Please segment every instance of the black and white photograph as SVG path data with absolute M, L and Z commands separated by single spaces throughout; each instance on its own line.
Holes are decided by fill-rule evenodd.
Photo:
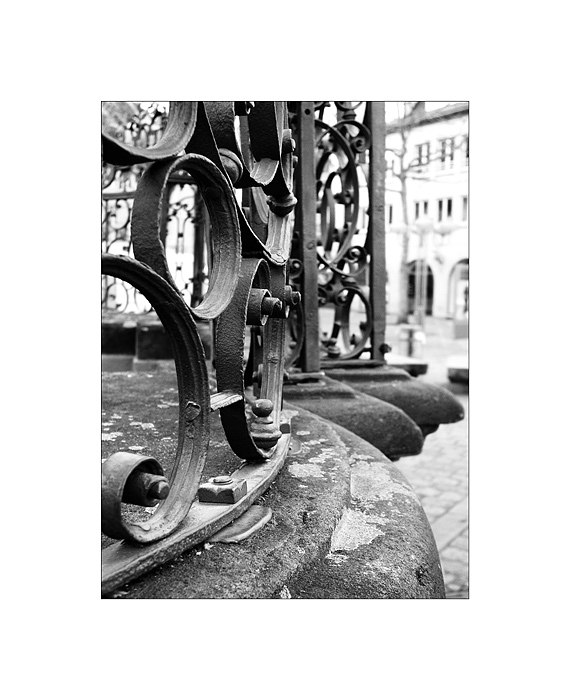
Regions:
M 107 599 L 469 599 L 469 101 L 240 101 L 101 102 L 102 157 L 101 368 L 101 527 L 102 598 Z

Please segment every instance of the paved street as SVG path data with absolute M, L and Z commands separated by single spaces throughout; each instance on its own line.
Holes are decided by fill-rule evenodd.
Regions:
M 440 554 L 448 598 L 468 598 L 468 590 L 468 386 L 448 382 L 446 363 L 449 356 L 468 353 L 468 339 L 452 339 L 452 321 L 428 317 L 426 323 L 426 341 L 423 358 L 429 362 L 428 372 L 419 379 L 451 389 L 465 409 L 465 419 L 455 424 L 441 425 L 437 431 L 427 437 L 421 454 L 413 457 L 402 458 L 397 465 L 413 487 L 421 501 L 432 528 Z M 389 325 L 387 329 L 387 340 L 396 351 L 399 327 Z

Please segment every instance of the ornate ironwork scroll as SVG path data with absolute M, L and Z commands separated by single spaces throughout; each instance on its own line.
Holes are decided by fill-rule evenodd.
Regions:
M 296 201 L 292 191 L 293 148 L 285 102 L 231 103 L 173 102 L 161 136 L 150 146 L 123 142 L 115 134 L 103 133 L 104 170 L 109 174 L 112 167 L 146 166 L 130 202 L 121 205 L 130 216 L 131 233 L 128 247 L 103 253 L 102 275 L 128 283 L 144 297 L 157 314 L 173 344 L 179 395 L 179 428 L 175 463 L 167 481 L 162 467 L 154 457 L 117 452 L 103 463 L 102 529 L 109 537 L 126 540 L 103 549 L 103 591 L 108 591 L 179 553 L 182 549 L 201 541 L 238 516 L 274 480 L 287 454 L 290 429 L 289 415 L 281 409 L 288 312 L 299 300 L 287 280 L 292 234 L 291 216 Z M 196 305 L 184 296 L 165 250 L 164 226 L 170 191 L 182 172 L 191 178 L 208 213 L 209 235 L 201 240 L 203 265 L 208 258 L 209 285 L 204 294 L 193 294 Z M 247 495 L 235 504 L 204 507 L 195 499 L 208 453 L 210 411 L 219 410 L 226 437 L 235 454 L 247 460 L 234 474 L 248 482 Z M 205 320 L 215 322 L 216 392 L 210 395 L 206 359 L 195 323 Z M 159 504 L 150 519 L 134 522 L 123 519 L 120 505 L 125 502 L 146 506 Z M 109 216 L 120 232 L 117 205 Z M 252 338 L 247 358 L 244 338 L 249 327 Z M 242 208 L 235 188 L 245 188 Z M 237 115 L 241 121 L 240 134 L 235 132 Z
M 202 301 L 208 286 L 210 263 L 208 256 L 209 221 L 206 207 L 194 180 L 189 173 L 181 171 L 169 179 L 161 223 L 161 236 L 176 285 L 191 306 L 196 306 Z M 134 256 L 131 235 L 131 220 L 135 194 L 138 184 L 149 164 L 145 163 L 119 166 L 103 162 L 102 176 L 102 253 Z M 160 141 L 167 125 L 168 114 L 164 104 L 152 103 L 143 107 L 132 103 L 105 103 L 104 124 L 109 128 L 115 139 L 138 148 L 152 147 Z M 127 312 L 136 314 L 147 313 L 152 309 L 140 292 L 123 280 L 105 275 L 102 279 L 102 308 L 105 313 Z
M 305 371 L 313 371 L 333 361 L 342 361 L 365 357 L 383 362 L 384 325 L 379 317 L 384 315 L 384 298 L 377 293 L 378 281 L 384 279 L 384 271 L 375 268 L 379 252 L 373 250 L 383 231 L 383 222 L 378 219 L 384 210 L 373 179 L 383 172 L 383 168 L 371 165 L 372 158 L 383 152 L 383 144 L 377 143 L 375 155 L 371 133 L 376 117 L 374 112 L 378 103 L 348 102 L 316 102 L 311 103 L 290 103 L 296 136 L 300 141 L 301 169 L 313 148 L 315 186 L 314 195 L 302 183 L 302 176 L 298 169 L 297 193 L 302 189 L 304 201 L 297 211 L 291 269 L 296 271 L 294 281 L 301 290 L 305 274 L 313 275 L 313 262 L 306 264 L 306 258 L 316 257 L 317 277 L 313 285 L 318 301 L 320 334 L 318 359 L 305 353 L 303 361 L 297 361 Z M 309 214 L 312 207 L 316 229 L 307 231 Z M 304 305 L 311 303 L 305 288 Z M 314 130 L 311 137 L 308 131 L 312 123 Z M 310 172 L 306 176 L 310 188 Z M 297 358 L 302 354 L 297 348 Z

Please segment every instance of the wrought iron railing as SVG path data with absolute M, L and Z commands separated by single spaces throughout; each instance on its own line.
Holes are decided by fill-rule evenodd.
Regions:
M 109 591 L 206 538 L 243 513 L 274 479 L 286 458 L 290 433 L 290 413 L 281 409 L 289 310 L 300 300 L 287 281 L 295 200 L 293 193 L 293 146 L 285 102 L 233 103 L 173 102 L 162 134 L 155 144 L 142 146 L 121 141 L 115 134 L 103 133 L 103 163 L 118 168 L 145 165 L 129 205 L 130 237 L 119 252 L 105 252 L 102 257 L 102 276 L 125 282 L 146 299 L 158 316 L 172 342 L 178 383 L 179 405 L 178 445 L 174 464 L 167 481 L 162 467 L 154 457 L 124 452 L 113 453 L 102 465 L 102 532 L 119 542 L 103 549 L 103 591 Z M 179 182 L 181 172 L 194 184 L 208 213 L 209 223 L 194 240 L 194 269 L 209 275 L 207 289 L 188 300 L 166 253 L 165 217 L 165 203 L 173 186 Z M 211 411 L 219 411 L 228 444 L 245 462 L 230 476 L 200 484 L 208 452 Z M 196 324 L 203 321 L 214 322 L 215 392 L 210 393 L 207 362 Z M 123 502 L 154 509 L 150 518 L 125 517 Z M 247 358 L 245 337 L 248 329 L 252 335 Z M 236 192 L 245 187 L 241 204 Z M 242 123 L 236 132 L 237 115 Z M 201 262 L 196 251 L 202 246 Z
M 179 393 L 178 445 L 168 480 L 163 467 L 153 456 L 116 452 L 103 463 L 102 521 L 104 534 L 119 541 L 103 550 L 103 591 L 109 591 L 209 537 L 244 512 L 275 478 L 287 455 L 291 415 L 281 407 L 285 369 L 307 374 L 358 360 L 384 366 L 385 341 L 384 180 L 384 102 L 172 102 L 168 114 L 137 120 L 128 127 L 103 134 L 103 309 L 142 312 L 154 309 L 172 342 Z M 211 411 L 218 411 L 228 444 L 245 462 L 225 482 L 201 482 L 208 455 Z M 207 321 L 214 326 L 214 372 L 205 354 L 196 326 Z M 139 518 L 125 517 L 123 503 L 153 509 Z M 211 499 L 231 499 L 212 508 Z
M 314 372 L 324 367 L 360 358 L 384 364 L 385 344 L 385 284 L 386 278 L 384 240 L 384 143 L 385 137 L 384 102 L 306 102 L 296 103 L 294 124 L 296 137 L 300 144 L 296 185 L 300 204 L 297 211 L 292 256 L 295 283 L 303 293 L 303 311 L 310 322 L 305 324 L 304 333 L 313 335 L 297 353 L 303 360 L 296 363 L 306 372 Z
M 207 288 L 209 263 L 207 242 L 209 231 L 207 211 L 198 187 L 189 174 L 182 172 L 170 178 L 166 194 L 160 234 L 175 282 L 187 302 L 195 306 L 201 301 Z M 120 167 L 103 162 L 102 177 L 102 253 L 133 255 L 131 236 L 131 220 L 134 197 L 138 183 L 148 166 L 144 163 Z M 164 131 L 168 116 L 166 110 L 158 103 L 151 103 L 143 107 L 133 108 L 129 115 L 118 122 L 112 116 L 121 110 L 112 103 L 107 108 L 107 118 L 103 121 L 110 124 L 114 135 L 126 144 L 142 148 L 147 148 L 159 142 Z M 111 314 L 119 312 L 146 313 L 151 310 L 147 300 L 126 281 L 104 276 L 102 280 L 102 310 Z

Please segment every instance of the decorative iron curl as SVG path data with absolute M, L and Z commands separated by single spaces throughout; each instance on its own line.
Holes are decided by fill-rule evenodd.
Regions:
M 125 538 L 142 544 L 157 541 L 172 533 L 187 514 L 197 492 L 206 457 L 209 441 L 210 417 L 210 399 L 206 360 L 195 322 L 187 306 L 174 288 L 148 266 L 131 258 L 103 254 L 101 273 L 125 280 L 146 296 L 158 315 L 172 343 L 178 383 L 179 407 L 178 442 L 175 461 L 170 478 L 170 492 L 149 520 L 142 523 L 125 521 L 120 510 L 126 481 L 136 465 L 130 458 L 112 456 L 103 464 L 102 523 L 105 534 L 117 539 Z
M 196 124 L 197 114 L 197 102 L 178 102 L 170 102 L 170 110 L 165 129 L 157 143 L 148 147 L 129 145 L 106 133 L 102 133 L 103 161 L 114 165 L 126 166 L 155 161 L 174 156 L 184 150 L 191 138 Z
M 134 473 L 160 478 L 162 467 L 151 457 L 117 453 L 103 464 L 104 484 L 102 500 L 104 531 L 112 537 L 129 539 L 144 544 L 167 538 L 159 558 L 163 562 L 173 550 L 172 538 L 203 538 L 243 511 L 246 502 L 269 485 L 286 457 L 288 441 L 288 414 L 281 425 L 281 405 L 288 306 L 295 302 L 286 278 L 291 239 L 290 213 L 295 201 L 291 189 L 293 145 L 287 127 L 284 103 L 248 103 L 230 108 L 247 116 L 252 143 L 256 142 L 252 173 L 261 173 L 262 182 L 255 181 L 268 197 L 265 241 L 256 236 L 236 202 L 233 188 L 240 177 L 241 160 L 234 152 L 237 142 L 229 137 L 222 148 L 216 141 L 216 125 L 213 131 L 203 103 L 171 103 L 171 118 L 163 136 L 155 146 L 143 149 L 114 143 L 112 138 L 104 137 L 104 156 L 116 164 L 152 162 L 146 169 L 136 192 L 132 217 L 132 242 L 136 260 L 121 256 L 103 255 L 103 273 L 128 282 L 149 298 L 173 343 L 179 396 L 179 439 L 170 492 L 149 520 L 140 524 L 124 521 L 120 509 L 129 480 Z M 195 502 L 189 514 L 203 468 L 209 439 L 210 398 L 204 353 L 196 328 L 196 318 L 218 319 L 224 336 L 223 320 L 233 320 L 237 336 L 242 338 L 246 325 L 263 328 L 262 362 L 252 360 L 262 378 L 260 400 L 254 407 L 255 418 L 241 429 L 249 431 L 252 463 L 246 470 L 253 488 L 242 504 L 225 508 L 222 513 L 209 521 L 202 505 Z M 213 225 L 211 285 L 202 303 L 193 310 L 186 304 L 168 269 L 161 232 L 166 186 L 171 175 L 182 168 L 194 177 L 208 208 Z M 140 548 L 122 549 L 118 543 L 106 549 L 103 558 L 110 565 L 104 575 L 105 585 L 126 581 L 142 571 Z M 239 387 L 228 382 L 227 396 L 210 404 L 224 412 L 241 401 L 246 422 L 243 379 Z M 233 378 L 243 375 L 243 357 L 234 346 L 228 348 L 226 368 Z M 223 386 L 219 338 L 216 339 L 218 388 Z M 273 312 L 262 318 L 263 300 L 270 303 Z M 152 555 L 144 555 L 146 571 L 152 564 Z M 180 121 L 182 113 L 191 116 L 183 125 Z M 252 267 L 260 274 L 253 285 Z M 115 558 L 115 553 L 123 550 L 125 559 Z
M 163 244 L 161 239 L 162 213 L 169 178 L 175 171 L 184 170 L 193 176 L 198 185 L 209 212 L 212 224 L 212 267 L 210 273 L 210 285 L 203 301 L 190 312 L 201 320 L 211 320 L 218 317 L 230 302 L 237 285 L 241 259 L 241 238 L 235 197 L 225 176 L 208 158 L 195 154 L 188 154 L 181 157 L 156 163 L 150 166 L 141 179 L 134 200 L 132 219 L 132 238 L 135 257 L 147 264 L 175 288 L 176 284 L 169 271 Z

